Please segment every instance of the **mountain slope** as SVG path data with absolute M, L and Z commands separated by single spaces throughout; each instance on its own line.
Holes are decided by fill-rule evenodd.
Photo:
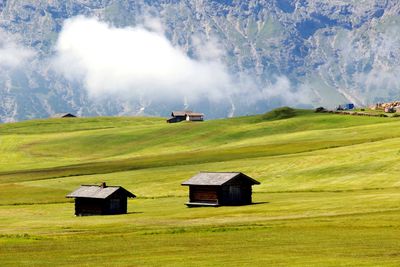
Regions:
M 82 115 L 119 115 L 143 114 L 165 116 L 173 109 L 190 108 L 204 111 L 209 118 L 224 117 L 229 115 L 259 113 L 282 104 L 299 105 L 317 105 L 332 106 L 345 101 L 366 104 L 399 97 L 399 84 L 396 76 L 400 58 L 398 17 L 400 6 L 395 0 L 353 1 L 278 0 L 274 1 L 183 1 L 57 1 L 9 0 L 1 2 L 0 25 L 6 40 L 23 46 L 35 54 L 22 66 L 0 66 L 2 70 L 0 77 L 0 121 L 8 121 L 44 117 L 57 112 L 69 111 Z M 144 23 L 148 17 L 159 19 L 166 36 L 172 44 L 194 59 L 201 57 L 204 52 L 198 49 L 208 41 L 217 42 L 220 52 L 218 56 L 233 76 L 245 76 L 260 91 L 266 90 L 253 104 L 241 97 L 229 97 L 216 103 L 205 98 L 187 103 L 184 96 L 172 102 L 162 102 L 137 96 L 130 98 L 125 94 L 99 99 L 90 98 L 83 83 L 72 81 L 55 71 L 51 64 L 56 42 L 65 20 L 79 15 L 96 17 L 117 27 L 135 26 Z M 243 85 L 239 90 L 246 91 L 247 87 Z

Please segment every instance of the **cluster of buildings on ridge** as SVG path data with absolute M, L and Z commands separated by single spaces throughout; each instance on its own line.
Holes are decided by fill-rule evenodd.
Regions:
M 378 103 L 370 107 L 373 110 L 382 110 L 387 113 L 400 113 L 400 101 L 392 101 L 394 102 L 382 103 Z
M 377 103 L 368 107 L 372 110 L 384 111 L 386 113 L 400 113 L 400 101 L 392 101 L 394 102 L 381 103 Z M 337 106 L 336 109 L 338 111 L 353 110 L 355 109 L 355 105 L 352 103 L 348 103 L 346 104 L 342 104 Z M 364 111 L 364 108 L 361 108 L 362 111 Z M 321 109 L 321 108 L 322 107 L 318 108 Z
M 189 187 L 189 201 L 185 204 L 189 207 L 204 206 L 216 207 L 221 206 L 229 206 L 248 205 L 252 204 L 252 186 L 260 183 L 252 178 L 240 172 L 201 172 L 181 184 Z M 75 216 L 100 215 L 124 214 L 127 213 L 127 199 L 137 197 L 133 194 L 120 186 L 107 186 L 105 182 L 100 185 L 83 185 L 65 197 L 75 199 Z

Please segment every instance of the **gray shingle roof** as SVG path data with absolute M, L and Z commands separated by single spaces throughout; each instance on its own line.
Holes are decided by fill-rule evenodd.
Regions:
M 83 185 L 77 189 L 66 196 L 68 198 L 88 198 L 105 199 L 107 198 L 120 189 L 124 190 L 127 196 L 132 198 L 136 197 L 136 196 L 123 188 L 119 186 L 111 186 L 103 187 L 96 185 Z
M 216 186 L 222 185 L 235 178 L 240 175 L 244 178 L 248 180 L 253 184 L 260 184 L 259 182 L 244 174 L 240 172 L 200 172 L 200 173 L 192 177 L 188 180 L 182 183 L 182 185 L 218 185 Z
M 188 113 L 185 113 L 189 116 L 204 116 L 204 113 L 192 112 Z
M 173 116 L 187 116 L 185 115 L 194 116 L 204 116 L 204 114 L 203 113 L 188 111 L 173 111 L 171 115 L 171 116 L 175 117 Z
M 174 117 L 177 116 L 186 116 L 186 112 L 184 111 L 173 111 L 171 115 Z

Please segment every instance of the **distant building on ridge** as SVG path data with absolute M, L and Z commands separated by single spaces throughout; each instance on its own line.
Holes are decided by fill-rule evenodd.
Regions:
M 355 105 L 352 103 L 348 103 L 346 104 L 342 104 L 338 106 L 337 106 L 336 110 L 351 110 L 355 109 Z
M 184 121 L 204 121 L 204 114 L 190 111 L 173 111 L 171 114 L 171 118 L 167 120 L 167 123 L 174 123 Z
M 59 113 L 55 114 L 51 117 L 54 118 L 73 118 L 77 117 L 77 116 L 70 113 Z

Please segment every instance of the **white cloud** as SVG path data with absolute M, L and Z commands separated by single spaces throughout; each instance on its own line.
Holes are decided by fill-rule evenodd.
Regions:
M 222 46 L 218 41 L 217 37 L 212 37 L 207 40 L 203 39 L 199 36 L 195 36 L 197 35 L 191 37 L 194 49 L 197 57 L 203 60 L 216 61 L 220 62 L 222 57 L 224 56 L 224 52 Z
M 81 80 L 90 94 L 94 96 L 111 93 L 122 93 L 133 94 L 138 93 L 161 98 L 186 95 L 195 96 L 206 94 L 212 98 L 219 98 L 227 89 L 227 85 L 231 84 L 231 78 L 224 65 L 216 61 L 193 60 L 180 50 L 176 48 L 159 32 L 153 32 L 140 27 L 114 28 L 104 23 L 92 18 L 77 17 L 66 21 L 60 34 L 56 48 L 57 53 L 56 66 L 67 78 Z
M 282 102 L 282 103 L 286 105 L 290 105 L 294 103 L 299 104 L 310 104 L 310 95 L 312 94 L 308 87 L 302 85 L 296 88 L 291 83 L 289 79 L 285 76 L 278 76 L 275 82 L 269 85 L 262 90 L 261 90 L 259 98 L 264 99 L 279 98 Z
M 156 33 L 162 34 L 166 31 L 165 30 L 164 26 L 158 18 L 150 16 L 144 16 L 143 18 L 142 16 L 143 22 L 143 26 L 151 31 L 158 32 Z
M 23 46 L 19 44 L 14 35 L 11 34 L 4 31 L 0 30 L 0 67 L 10 68 L 14 68 L 22 66 L 25 63 L 30 59 L 34 57 L 35 53 L 32 49 Z
M 66 20 L 56 45 L 55 67 L 68 79 L 81 82 L 91 97 L 107 97 L 113 94 L 144 100 L 167 101 L 184 101 L 187 106 L 198 100 L 207 99 L 214 102 L 239 99 L 241 103 L 245 98 L 247 103 L 254 103 L 261 100 L 271 98 L 282 98 L 287 104 L 298 104 L 301 99 L 298 92 L 294 92 L 289 80 L 284 77 L 278 77 L 277 82 L 265 87 L 258 86 L 252 77 L 242 73 L 231 74 L 222 62 L 223 51 L 217 41 L 206 41 L 193 37 L 197 59 L 191 58 L 178 47 L 174 47 L 164 34 L 162 25 L 157 20 L 151 19 L 145 21 L 144 26 L 117 28 L 111 26 L 94 18 L 86 18 L 81 16 Z

